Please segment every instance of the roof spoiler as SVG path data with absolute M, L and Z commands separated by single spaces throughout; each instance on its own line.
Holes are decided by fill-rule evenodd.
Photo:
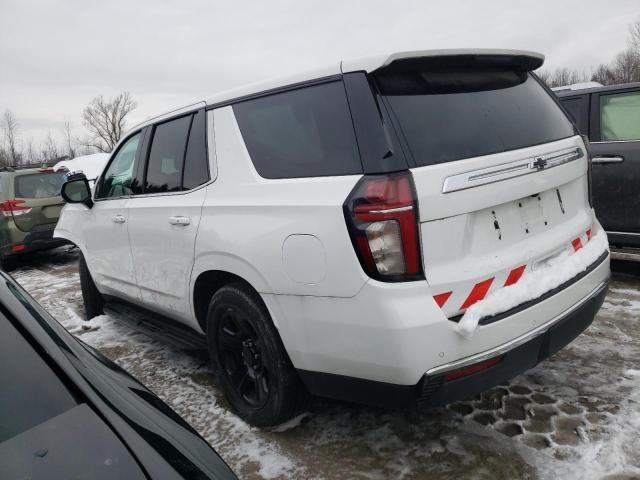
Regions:
M 449 49 L 445 50 L 435 50 L 400 52 L 385 56 L 371 57 L 364 59 L 342 62 L 342 72 L 364 70 L 369 73 L 383 70 L 389 72 L 414 71 L 418 68 L 453 68 L 480 67 L 512 70 L 522 72 L 534 71 L 544 63 L 544 55 L 535 52 L 518 50 L 490 49 Z

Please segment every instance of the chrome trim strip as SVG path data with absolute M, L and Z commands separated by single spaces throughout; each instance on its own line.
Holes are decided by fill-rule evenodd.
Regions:
M 608 283 L 608 279 L 602 282 L 580 301 L 552 319 L 532 330 L 506 343 L 483 352 L 430 369 L 425 374 L 429 376 L 437 375 L 461 368 L 473 364 L 504 354 L 546 332 L 551 327 L 579 308 L 607 287 Z
M 409 211 L 413 209 L 413 206 L 404 206 L 402 207 L 393 208 L 387 209 L 377 210 L 373 210 L 367 213 L 380 214 L 396 213 L 400 212 Z
M 571 148 L 514 161 L 507 163 L 454 175 L 445 178 L 442 189 L 444 194 L 476 187 L 493 183 L 533 173 L 555 167 L 583 157 L 584 153 L 581 147 L 573 147 Z
M 633 143 L 640 142 L 640 139 L 636 140 L 620 140 L 612 141 L 614 140 L 608 141 L 592 141 L 589 143 L 594 144 L 604 144 L 615 143 L 613 144 L 620 143 Z
M 640 233 L 630 232 L 611 231 L 606 231 L 607 235 L 613 234 L 616 235 L 637 236 L 640 236 Z
M 593 157 L 592 160 L 591 160 L 593 164 L 601 164 L 618 163 L 622 163 L 624 160 L 624 158 L 619 156 L 617 157 Z
M 611 260 L 617 260 L 635 262 L 640 262 L 640 253 L 611 249 Z

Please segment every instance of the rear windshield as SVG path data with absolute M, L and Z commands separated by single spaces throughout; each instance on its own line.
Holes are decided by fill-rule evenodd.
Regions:
M 64 182 L 65 176 L 65 172 L 48 172 L 40 173 L 15 176 L 15 196 L 18 198 L 45 198 L 49 197 L 60 196 L 61 192 L 61 188 Z
M 432 70 L 405 72 L 381 72 L 374 77 L 378 87 L 417 166 L 424 166 L 533 146 L 569 137 L 575 134 L 572 124 L 544 88 L 529 74 L 510 71 L 482 70 Z

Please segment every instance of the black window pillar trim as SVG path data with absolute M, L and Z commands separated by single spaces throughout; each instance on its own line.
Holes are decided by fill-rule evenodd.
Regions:
M 135 189 L 133 189 L 132 194 L 135 195 L 143 193 L 144 185 L 144 179 L 145 167 L 148 156 L 149 147 L 151 142 L 151 134 L 152 126 L 146 126 L 142 131 L 143 135 L 138 152 L 136 152 L 135 167 L 136 172 L 134 177 L 135 183 L 134 182 Z
M 363 168 L 365 174 L 373 174 L 388 173 L 405 170 L 409 167 L 407 160 L 385 107 L 377 98 L 366 72 L 351 72 L 343 75 L 343 82 L 346 92 Z

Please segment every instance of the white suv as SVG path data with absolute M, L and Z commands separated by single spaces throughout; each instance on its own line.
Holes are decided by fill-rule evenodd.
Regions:
M 68 202 L 55 233 L 81 249 L 80 278 L 88 318 L 101 313 L 106 301 L 133 303 L 205 335 L 219 384 L 239 416 L 256 425 L 275 425 L 297 413 L 309 393 L 371 404 L 404 407 L 416 404 L 440 404 L 472 395 L 528 369 L 566 345 L 590 324 L 604 297 L 609 275 L 608 244 L 590 204 L 590 172 L 587 148 L 557 101 L 531 72 L 542 64 L 543 56 L 530 52 L 495 50 L 444 50 L 400 53 L 338 63 L 314 73 L 233 91 L 147 121 L 136 127 L 119 143 L 92 193 L 82 176 L 72 176 L 62 190 Z

